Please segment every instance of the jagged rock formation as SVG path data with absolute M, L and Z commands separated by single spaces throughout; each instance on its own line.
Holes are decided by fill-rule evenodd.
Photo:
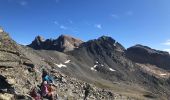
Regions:
M 54 50 L 62 52 L 65 52 L 73 50 L 76 48 L 78 48 L 81 43 L 82 43 L 84 42 L 80 40 L 66 35 L 62 35 L 57 39 L 50 39 L 44 40 L 42 37 L 38 36 L 37 36 L 33 42 L 29 45 L 28 46 L 33 48 L 37 50 L 41 50 L 39 49 L 46 50 Z
M 157 50 L 149 48 L 149 47 L 141 45 L 138 45 L 131 47 L 127 49 L 126 54 L 128 58 L 135 62 L 136 62 L 144 64 L 150 64 L 155 65 L 160 68 L 167 69 L 165 70 L 170 70 L 170 62 L 169 64 L 170 58 L 170 54 L 168 52 L 162 51 Z

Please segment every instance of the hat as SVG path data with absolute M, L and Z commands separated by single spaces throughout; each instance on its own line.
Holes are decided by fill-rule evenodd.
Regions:
M 46 85 L 47 83 L 47 81 L 45 81 L 42 83 Z

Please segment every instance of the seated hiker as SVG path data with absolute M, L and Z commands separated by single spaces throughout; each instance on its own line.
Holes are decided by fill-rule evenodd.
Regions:
M 47 81 L 44 81 L 41 88 L 41 93 L 43 97 L 46 97 L 47 96 L 49 92 L 48 89 L 48 85 Z
M 34 98 L 36 100 L 42 100 L 40 93 L 39 95 L 39 91 L 36 87 L 32 89 L 30 93 L 30 96 Z
M 53 100 L 54 98 L 54 89 L 52 85 L 54 84 L 50 83 L 48 86 L 48 93 L 47 97 L 49 100 Z
M 42 80 L 47 74 L 48 76 L 48 73 L 44 68 L 42 71 Z
M 43 81 L 47 81 L 48 85 L 50 83 L 53 83 L 53 78 L 51 76 L 47 75 L 43 78 Z
M 46 81 L 48 82 L 46 83 L 53 83 L 53 78 L 49 75 L 47 71 L 43 69 L 42 78 L 43 82 Z

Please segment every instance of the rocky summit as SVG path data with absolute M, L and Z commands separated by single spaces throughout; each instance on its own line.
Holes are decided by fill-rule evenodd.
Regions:
M 56 39 L 50 39 L 44 40 L 41 36 L 37 36 L 33 42 L 29 45 L 28 46 L 35 49 L 40 50 L 40 49 L 49 50 L 54 50 L 62 52 L 65 52 L 73 50 L 76 48 L 78 48 L 81 43 L 82 43 L 84 42 L 80 40 L 66 35 L 62 35 L 60 36 Z
M 64 35 L 59 36 L 57 39 L 45 39 L 40 36 L 37 36 L 30 45 L 26 46 L 20 45 L 10 38 L 10 37 L 3 29 L 0 32 L 0 100 L 32 100 L 36 99 L 31 94 L 34 89 L 37 89 L 38 91 L 42 91 L 43 79 L 44 70 L 52 77 L 53 81 L 53 90 L 54 100 L 169 100 L 170 94 L 170 81 L 169 64 L 168 62 L 170 57 L 169 53 L 153 49 L 146 46 L 138 45 L 126 49 L 118 42 L 111 37 L 106 36 L 102 36 L 97 39 L 91 40 L 84 42 L 79 39 L 74 38 L 70 36 Z M 42 96 L 42 98 L 36 100 L 46 100 L 48 99 Z

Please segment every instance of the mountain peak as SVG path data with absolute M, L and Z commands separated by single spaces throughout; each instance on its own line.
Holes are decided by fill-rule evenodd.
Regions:
M 46 40 L 41 36 L 39 35 L 37 36 L 36 36 L 35 40 L 42 42 Z
M 113 38 L 108 36 L 102 35 L 104 36 L 99 37 L 99 39 L 108 40 L 108 39 L 112 39 Z
M 54 50 L 62 52 L 65 52 L 73 50 L 79 46 L 79 45 L 83 43 L 84 42 L 80 40 L 67 35 L 61 35 L 56 39 L 50 39 L 44 40 L 41 36 L 37 36 L 33 42 L 29 45 L 27 45 L 35 49 L 39 49 L 50 50 Z
M 83 42 L 82 40 L 78 39 L 68 35 L 63 34 L 59 36 L 58 39 L 60 39 L 72 41 Z
M 115 43 L 116 42 L 112 37 L 106 36 L 102 35 L 104 36 L 99 37 L 98 40 L 99 41 L 101 41 L 111 43 Z
M 63 34 L 62 34 L 58 37 L 65 38 L 73 38 L 71 36 Z
M 117 40 L 115 40 L 111 37 L 106 36 L 102 36 L 97 39 L 91 40 L 87 42 L 83 43 L 83 45 L 81 45 L 82 50 L 83 48 L 88 50 L 90 52 L 94 54 L 100 55 L 104 55 L 106 54 L 110 55 L 114 52 L 117 52 L 123 54 L 123 53 L 125 50 L 125 48 L 119 43 L 115 41 Z

